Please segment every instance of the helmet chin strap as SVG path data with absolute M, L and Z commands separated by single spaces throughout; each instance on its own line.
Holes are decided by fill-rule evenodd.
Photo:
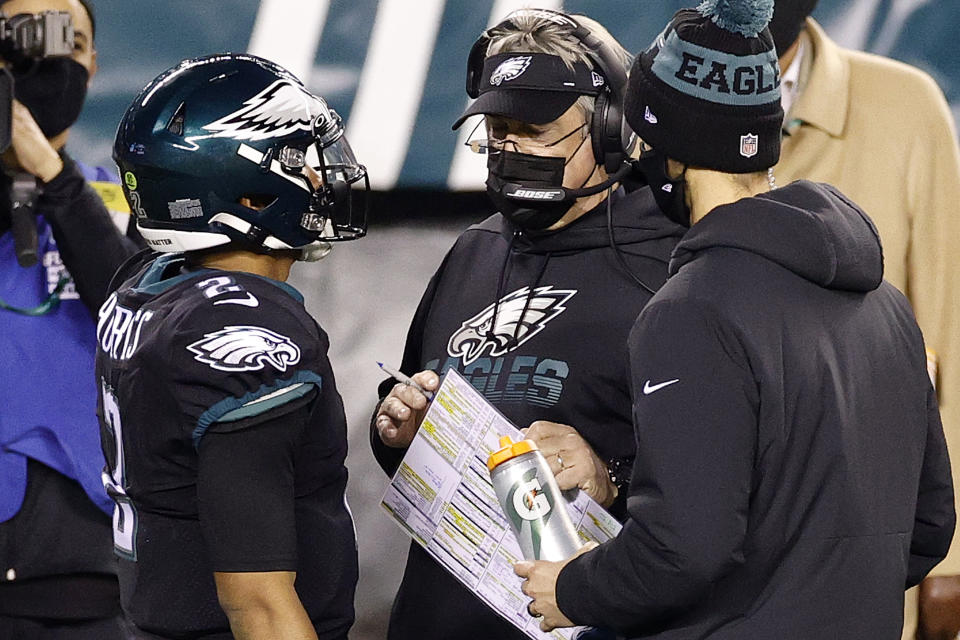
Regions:
M 316 241 L 302 247 L 293 247 L 271 235 L 266 235 L 258 244 L 264 248 L 272 251 L 293 250 L 300 249 L 300 261 L 314 262 L 324 258 L 330 251 L 332 247 L 330 243 L 321 241 Z M 232 214 L 225 212 L 220 212 L 211 217 L 210 222 L 218 222 L 235 230 L 247 237 L 251 237 L 255 229 L 252 224 Z
M 310 262 L 316 262 L 326 257 L 332 249 L 332 244 L 328 242 L 317 241 L 301 248 L 301 255 L 298 259 L 299 261 Z

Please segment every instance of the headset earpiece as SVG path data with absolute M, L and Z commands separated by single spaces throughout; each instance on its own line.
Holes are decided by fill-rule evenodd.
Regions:
M 485 30 L 473 45 L 468 56 L 466 80 L 466 92 L 470 98 L 475 99 L 479 96 L 479 87 L 483 69 L 483 65 L 487 49 L 490 41 L 489 30 Z
M 626 159 L 627 155 L 625 151 L 624 134 L 620 105 L 612 99 L 610 92 L 603 92 L 595 99 L 595 108 L 590 127 L 593 153 L 598 164 L 603 166 L 607 174 L 611 175 L 617 171 Z

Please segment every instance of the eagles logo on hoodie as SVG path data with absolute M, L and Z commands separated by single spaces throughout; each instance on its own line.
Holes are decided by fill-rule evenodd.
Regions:
M 578 291 L 555 289 L 550 285 L 535 288 L 531 294 L 530 288 L 525 286 L 507 295 L 464 322 L 448 341 L 447 352 L 451 357 L 461 357 L 464 365 L 474 362 L 487 350 L 490 356 L 498 356 L 508 353 L 541 331 L 547 324 L 567 308 L 563 305 Z

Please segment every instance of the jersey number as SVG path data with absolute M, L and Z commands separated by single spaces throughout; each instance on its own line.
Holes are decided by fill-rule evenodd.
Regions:
M 196 286 L 202 290 L 205 297 L 210 299 L 230 293 L 242 293 L 244 297 L 234 296 L 229 298 L 218 300 L 212 304 L 216 305 L 229 304 L 234 304 L 251 307 L 259 307 L 259 301 L 253 294 L 247 291 L 236 283 L 233 278 L 226 276 L 218 276 L 209 278 L 197 283 Z
M 136 561 L 136 548 L 135 544 L 137 524 L 137 515 L 133 504 L 125 491 L 126 485 L 122 430 L 117 398 L 113 391 L 105 381 L 101 379 L 103 411 L 106 427 L 114 437 L 115 455 L 113 468 L 106 468 L 102 473 L 102 481 L 107 493 L 115 502 L 113 517 L 113 536 L 115 552 L 122 557 Z

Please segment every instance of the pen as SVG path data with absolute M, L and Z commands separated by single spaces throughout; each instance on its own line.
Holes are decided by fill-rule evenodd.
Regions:
M 402 383 L 413 387 L 421 392 L 428 400 L 432 400 L 434 395 L 433 392 L 427 390 L 411 378 L 400 371 L 390 366 L 378 361 L 377 364 L 385 373 Z

